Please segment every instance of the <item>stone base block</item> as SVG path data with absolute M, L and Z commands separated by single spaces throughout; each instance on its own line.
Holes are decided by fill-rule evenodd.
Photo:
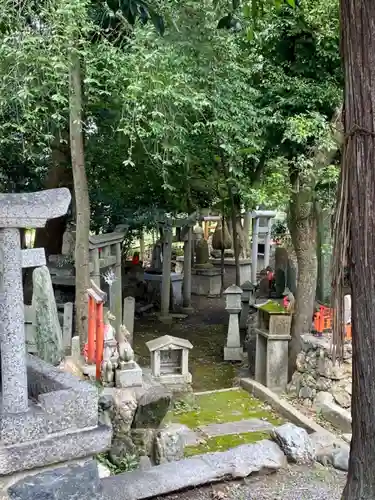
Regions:
M 239 263 L 240 271 L 240 283 L 243 283 L 251 279 L 251 259 L 240 259 Z M 224 266 L 225 272 L 231 272 L 235 267 L 235 258 L 224 258 Z M 221 258 L 214 258 L 210 260 L 216 269 L 221 269 Z
M 26 478 L 11 486 L 8 490 L 9 500 L 38 500 L 42 499 L 55 500 L 73 500 L 78 498 L 81 500 L 88 500 L 103 499 L 103 489 L 99 478 L 97 466 L 94 460 L 91 460 L 86 463 L 61 467 L 32 476 Z
M 103 426 L 99 426 L 94 429 L 87 429 L 78 431 L 52 434 L 46 438 L 8 446 L 0 445 L 0 481 L 2 476 L 25 470 L 29 470 L 50 465 L 81 458 L 89 457 L 105 451 L 109 448 L 111 444 L 112 432 L 110 428 Z
M 5 445 L 11 445 L 20 442 L 33 440 L 41 438 L 47 435 L 47 425 L 45 415 L 41 408 L 29 402 L 29 409 L 26 413 L 12 414 L 0 414 L 0 435 L 1 443 Z
M 192 376 L 191 373 L 188 373 L 184 375 L 180 374 L 164 374 L 159 377 L 156 378 L 157 381 L 164 385 L 169 386 L 178 385 L 191 384 L 192 380 Z
M 275 392 L 283 392 L 287 386 L 288 378 L 288 345 L 291 337 L 288 335 L 273 335 L 259 329 L 255 329 L 257 335 L 256 346 L 255 375 L 255 380 L 269 388 Z
M 116 387 L 123 388 L 142 386 L 142 370 L 136 362 L 130 362 L 122 369 L 116 370 Z
M 221 292 L 221 274 L 220 270 L 214 269 L 192 269 L 192 294 L 202 296 L 212 297 L 216 297 L 220 296 Z
M 224 360 L 227 361 L 242 361 L 244 357 L 243 352 L 243 348 L 241 347 L 224 347 Z

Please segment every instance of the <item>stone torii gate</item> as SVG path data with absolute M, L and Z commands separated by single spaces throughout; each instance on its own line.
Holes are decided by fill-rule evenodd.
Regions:
M 59 217 L 67 212 L 71 198 L 69 190 L 65 188 L 59 188 L 36 193 L 16 194 L 0 194 L 0 335 L 1 357 L 2 407 L 2 413 L 18 414 L 28 412 L 28 391 L 26 361 L 26 348 L 24 322 L 24 311 L 22 277 L 22 267 L 35 267 L 45 265 L 45 256 L 44 249 L 21 250 L 20 241 L 20 228 L 39 228 L 44 227 L 48 219 Z

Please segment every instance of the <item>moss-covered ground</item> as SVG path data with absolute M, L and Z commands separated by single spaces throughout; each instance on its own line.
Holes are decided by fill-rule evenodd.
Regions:
M 192 297 L 192 304 L 196 312 L 185 319 L 175 320 L 169 325 L 161 324 L 154 315 L 135 322 L 134 348 L 139 364 L 144 367 L 150 366 L 149 352 L 145 343 L 160 336 L 167 334 L 187 339 L 194 345 L 189 357 L 189 370 L 192 374 L 193 382 L 193 388 L 194 392 L 209 391 L 234 387 L 239 364 L 223 361 L 223 349 L 226 342 L 228 319 L 228 315 L 225 310 L 225 302 L 223 298 L 215 299 L 208 299 L 204 297 Z M 213 423 L 222 423 L 231 422 L 254 418 L 266 420 L 276 426 L 282 423 L 281 419 L 261 402 L 252 397 L 245 391 L 240 390 L 217 392 L 200 395 L 187 395 L 184 400 L 175 401 L 174 409 L 170 411 L 166 418 L 166 423 L 181 423 L 194 430 L 201 426 Z M 241 444 L 254 442 L 268 437 L 268 432 L 248 432 L 244 433 L 207 438 L 203 435 L 199 445 L 186 447 L 185 452 L 186 456 L 191 456 L 202 453 L 217 451 L 223 451 Z
M 244 444 L 248 444 L 269 438 L 269 434 L 265 432 L 250 432 L 246 433 L 242 433 L 233 435 L 228 435 L 209 438 L 201 444 L 196 446 L 187 446 L 184 451 L 186 457 L 189 457 L 201 454 L 219 451 L 225 451 L 231 448 Z
M 274 425 L 281 425 L 282 419 L 268 408 L 260 401 L 252 397 L 245 391 L 238 389 L 237 390 L 217 392 L 206 394 L 191 396 L 186 400 L 176 401 L 173 408 L 166 417 L 166 421 L 172 423 L 180 423 L 194 430 L 201 426 L 213 423 L 223 423 L 255 418 L 267 421 Z M 188 456 L 215 451 L 223 451 L 241 444 L 248 443 L 252 443 L 268 437 L 268 432 L 251 432 L 227 435 L 209 438 L 204 440 L 201 444 L 194 446 L 189 446 L 185 448 L 185 455 Z

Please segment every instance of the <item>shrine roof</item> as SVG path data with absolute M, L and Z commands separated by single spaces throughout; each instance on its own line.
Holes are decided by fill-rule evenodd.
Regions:
M 189 340 L 168 335 L 163 336 L 146 342 L 148 349 L 152 352 L 156 350 L 162 349 L 169 346 L 169 345 L 184 349 L 191 349 L 194 347 Z

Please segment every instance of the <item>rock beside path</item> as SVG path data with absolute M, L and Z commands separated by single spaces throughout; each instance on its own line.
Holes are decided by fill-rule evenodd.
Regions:
M 295 463 L 304 464 L 312 463 L 315 458 L 315 451 L 314 446 L 306 430 L 291 423 L 288 423 L 276 428 L 272 431 L 271 436 L 280 447 L 290 461 Z

